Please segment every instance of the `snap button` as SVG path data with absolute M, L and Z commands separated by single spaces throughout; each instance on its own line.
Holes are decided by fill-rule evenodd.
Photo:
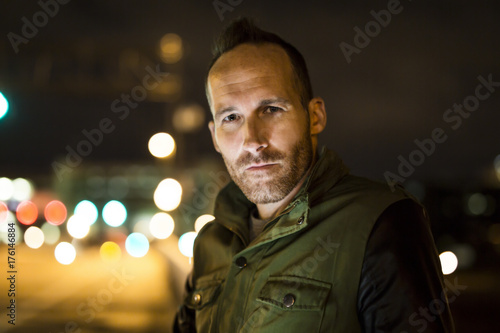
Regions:
M 304 218 L 302 215 L 298 220 L 297 222 L 299 225 L 303 223 L 304 222 Z
M 199 304 L 201 303 L 201 294 L 197 293 L 193 295 L 193 300 L 194 304 L 198 305 Z
M 235 262 L 238 267 L 242 268 L 246 266 L 247 265 L 247 261 L 245 257 L 238 257 Z
M 294 305 L 295 301 L 295 296 L 292 294 L 288 294 L 284 296 L 283 301 L 284 305 L 288 308 L 292 307 Z

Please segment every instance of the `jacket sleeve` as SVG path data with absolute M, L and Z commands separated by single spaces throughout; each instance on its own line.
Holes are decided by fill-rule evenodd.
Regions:
M 358 295 L 357 306 L 359 320 L 364 332 L 370 333 L 381 332 L 455 332 L 453 321 L 449 308 L 439 259 L 426 215 L 422 207 L 410 199 L 397 202 L 388 207 L 378 219 L 372 231 L 367 244 L 362 269 Z
M 191 309 L 186 305 L 186 300 L 179 307 L 177 311 L 176 315 L 174 319 L 173 330 L 174 333 L 196 333 L 195 316 L 195 310 Z M 192 275 L 192 271 L 188 276 L 186 280 L 185 289 L 185 295 L 189 295 L 193 290 Z

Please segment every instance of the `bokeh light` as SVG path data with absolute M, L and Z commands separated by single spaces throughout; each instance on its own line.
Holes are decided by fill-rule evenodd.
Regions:
M 78 216 L 82 219 L 86 221 L 89 225 L 93 224 L 97 221 L 98 215 L 98 210 L 95 204 L 88 200 L 81 200 L 75 207 L 74 211 L 74 215 Z
M 500 182 L 500 155 L 497 155 L 494 160 L 494 166 L 497 177 Z
M 174 229 L 175 224 L 173 218 L 167 213 L 162 212 L 154 215 L 151 220 L 149 227 L 151 234 L 155 237 L 159 239 L 165 239 L 169 237 L 172 233 Z
M 81 239 L 88 235 L 88 234 L 90 230 L 90 225 L 84 220 L 79 217 L 80 216 L 73 215 L 73 216 L 69 218 L 66 227 L 67 225 L 67 230 L 70 235 L 74 238 L 79 239 Z
M 55 244 L 59 241 L 61 233 L 59 227 L 58 227 L 47 222 L 46 222 L 41 226 L 41 230 L 44 234 L 44 240 L 45 244 L 51 245 Z
M 9 103 L 5 96 L 4 96 L 2 92 L 0 92 L 0 119 L 4 117 L 7 113 L 9 109 Z
M 106 241 L 108 242 L 103 243 L 100 248 L 100 255 L 102 260 L 107 263 L 114 263 L 119 261 L 121 257 L 121 250 L 119 245 L 114 242 L 110 241 Z
M 66 219 L 67 215 L 67 211 L 66 207 L 62 202 L 55 200 L 53 200 L 46 205 L 44 212 L 45 219 L 50 223 L 54 225 L 61 225 Z
M 17 178 L 12 181 L 13 189 L 12 199 L 19 201 L 27 200 L 31 199 L 33 191 L 33 187 L 30 181 L 27 180 L 23 178 Z
M 76 252 L 75 247 L 71 244 L 67 242 L 60 242 L 56 247 L 54 252 L 56 260 L 60 263 L 64 265 L 68 265 L 70 264 L 75 260 L 76 256 Z
M 190 104 L 192 105 L 181 106 L 174 112 L 172 121 L 174 126 L 177 131 L 186 133 L 193 132 L 201 128 L 205 122 L 205 113 L 203 109 L 200 105 L 196 104 Z
M 34 226 L 31 226 L 25 231 L 24 236 L 24 240 L 27 246 L 31 248 L 36 249 L 42 246 L 44 242 L 44 235 L 43 231 L 39 228 Z
M 18 204 L 16 211 L 16 215 L 19 222 L 26 225 L 30 225 L 34 223 L 36 220 L 38 216 L 38 210 L 36 206 L 33 202 L 29 201 L 24 201 Z
M 475 193 L 471 195 L 470 195 L 467 201 L 467 207 L 470 214 L 475 215 L 481 215 L 485 213 L 487 209 L 488 205 L 488 201 L 485 195 L 484 195 L 480 193 Z
M 445 251 L 439 255 L 439 257 L 441 264 L 443 274 L 446 275 L 453 273 L 456 269 L 458 265 L 458 261 L 457 257 L 453 252 L 449 251 Z
M 160 55 L 164 62 L 171 64 L 178 62 L 182 58 L 183 54 L 183 50 L 182 41 L 181 37 L 174 33 L 168 33 L 163 36 L 160 41 Z
M 204 214 L 206 215 L 202 215 L 197 218 L 194 225 L 195 231 L 198 232 L 202 229 L 203 226 L 210 222 L 214 220 L 215 218 L 214 216 L 209 214 Z
M 182 194 L 182 188 L 179 182 L 172 178 L 168 178 L 161 181 L 158 185 L 154 193 L 154 201 L 158 208 L 166 211 L 170 211 L 176 209 L 179 205 L 181 200 Z
M 140 233 L 131 233 L 127 238 L 125 242 L 125 246 L 126 250 L 131 256 L 136 257 L 142 257 L 146 255 L 149 249 L 149 242 L 146 236 Z
M 1 224 L 7 220 L 7 214 L 9 210 L 8 209 L 7 205 L 3 202 L 0 201 L 0 224 Z
M 172 154 L 175 148 L 175 142 L 172 136 L 167 133 L 157 133 L 153 135 L 150 139 L 148 143 L 148 147 L 151 154 L 158 158 L 163 158 L 167 157 Z
M 120 202 L 115 200 L 110 200 L 104 207 L 102 213 L 103 219 L 105 223 L 112 227 L 117 227 L 123 224 L 127 217 L 127 211 L 124 205 Z
M 185 256 L 190 258 L 193 257 L 193 252 L 194 242 L 197 236 L 197 232 L 189 232 L 185 233 L 179 238 L 178 245 L 180 252 Z
M 0 179 L 0 200 L 2 200 L 6 201 L 11 199 L 13 195 L 14 191 L 13 181 L 8 178 L 4 177 L 3 177 L 1 178 Z

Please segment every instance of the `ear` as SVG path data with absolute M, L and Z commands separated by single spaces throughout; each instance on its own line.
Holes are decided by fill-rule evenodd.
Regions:
M 215 136 L 215 125 L 213 121 L 210 121 L 208 124 L 209 130 L 210 130 L 213 143 L 215 150 L 220 153 L 220 150 L 217 144 Z
M 308 105 L 309 114 L 310 120 L 310 129 L 311 135 L 316 135 L 322 132 L 326 126 L 327 117 L 325 108 L 325 104 L 322 98 L 318 97 L 314 97 L 316 98 L 311 99 Z

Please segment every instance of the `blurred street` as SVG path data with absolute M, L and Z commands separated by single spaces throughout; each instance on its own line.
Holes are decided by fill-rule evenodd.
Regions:
M 106 264 L 100 259 L 98 246 L 83 249 L 72 265 L 66 266 L 57 262 L 53 255 L 54 247 L 47 246 L 34 250 L 19 244 L 16 256 L 17 266 L 16 295 L 16 326 L 8 325 L 9 318 L 6 313 L 8 282 L 4 276 L 7 272 L 3 271 L 0 286 L 1 319 L 0 332 L 45 332 L 49 333 L 74 332 L 171 332 L 171 326 L 184 276 L 181 268 L 157 249 L 152 248 L 146 257 L 136 258 L 126 255 L 114 265 Z M 169 242 L 165 241 L 161 246 L 163 251 L 170 252 Z M 5 267 L 6 256 L 2 255 L 2 268 Z M 188 259 L 184 257 L 185 261 L 184 270 L 188 268 Z M 0 249 L 4 253 L 8 252 L 3 244 Z

